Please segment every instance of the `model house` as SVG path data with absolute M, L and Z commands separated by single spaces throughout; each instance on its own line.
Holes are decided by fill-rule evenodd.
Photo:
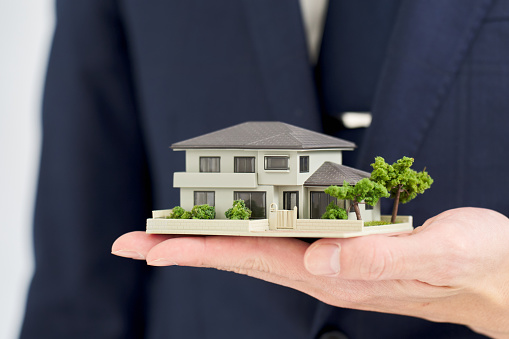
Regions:
M 174 144 L 170 147 L 176 151 L 186 151 L 186 165 L 185 172 L 174 173 L 174 187 L 180 188 L 181 206 L 188 211 L 195 205 L 208 204 L 216 207 L 216 219 L 225 219 L 224 212 L 231 207 L 234 200 L 242 199 L 252 211 L 252 219 L 268 219 L 270 205 L 280 210 L 292 210 L 297 206 L 297 217 L 304 219 L 319 219 L 328 205 L 331 201 L 348 210 L 349 201 L 339 201 L 323 192 L 329 185 L 342 185 L 344 180 L 353 185 L 363 178 L 370 177 L 369 173 L 342 165 L 342 151 L 353 151 L 356 146 L 351 142 L 280 122 L 247 122 Z M 372 206 L 361 204 L 362 219 L 366 221 L 380 219 L 380 205 Z M 355 215 L 351 213 L 348 219 L 355 219 Z

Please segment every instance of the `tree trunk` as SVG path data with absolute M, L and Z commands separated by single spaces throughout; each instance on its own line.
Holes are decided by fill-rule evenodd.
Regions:
M 362 220 L 362 219 L 359 207 L 358 202 L 353 202 L 354 209 L 357 219 L 358 220 Z
M 394 200 L 393 210 L 392 212 L 391 223 L 393 224 L 395 223 L 398 210 L 399 204 L 400 195 L 402 190 L 401 189 L 402 185 L 398 185 L 398 187 L 395 199 Z

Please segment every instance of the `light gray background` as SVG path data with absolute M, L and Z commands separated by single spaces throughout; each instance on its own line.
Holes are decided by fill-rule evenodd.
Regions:
M 50 41 L 54 25 L 54 0 L 0 0 L 0 247 L 2 254 L 0 258 L 0 339 L 17 338 L 24 311 L 26 292 L 34 266 L 32 250 L 31 227 L 37 168 L 39 159 L 40 139 L 40 107 L 42 87 Z

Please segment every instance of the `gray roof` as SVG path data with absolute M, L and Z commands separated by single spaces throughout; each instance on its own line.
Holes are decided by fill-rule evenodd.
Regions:
M 357 146 L 353 143 L 348 141 L 280 122 L 247 122 L 227 128 L 173 144 L 170 148 L 177 149 L 331 149 L 352 149 Z
M 355 185 L 359 181 L 364 178 L 370 178 L 370 173 L 335 163 L 331 162 L 324 162 L 304 183 L 305 186 L 327 186 L 327 187 L 331 185 L 342 186 L 344 181 L 348 182 L 350 184 Z

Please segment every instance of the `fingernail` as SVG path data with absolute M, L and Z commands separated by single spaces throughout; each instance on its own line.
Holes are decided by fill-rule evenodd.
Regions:
M 312 275 L 329 276 L 334 276 L 338 274 L 340 270 L 340 249 L 341 249 L 339 244 L 323 244 L 315 247 L 308 252 L 305 259 L 305 267 Z
M 149 262 L 146 264 L 153 266 L 178 266 L 178 264 L 172 261 L 165 259 L 164 259 L 160 258 L 162 259 L 157 259 Z
M 138 252 L 129 250 L 119 250 L 111 253 L 114 255 L 139 260 L 144 260 L 145 258 L 143 255 Z

